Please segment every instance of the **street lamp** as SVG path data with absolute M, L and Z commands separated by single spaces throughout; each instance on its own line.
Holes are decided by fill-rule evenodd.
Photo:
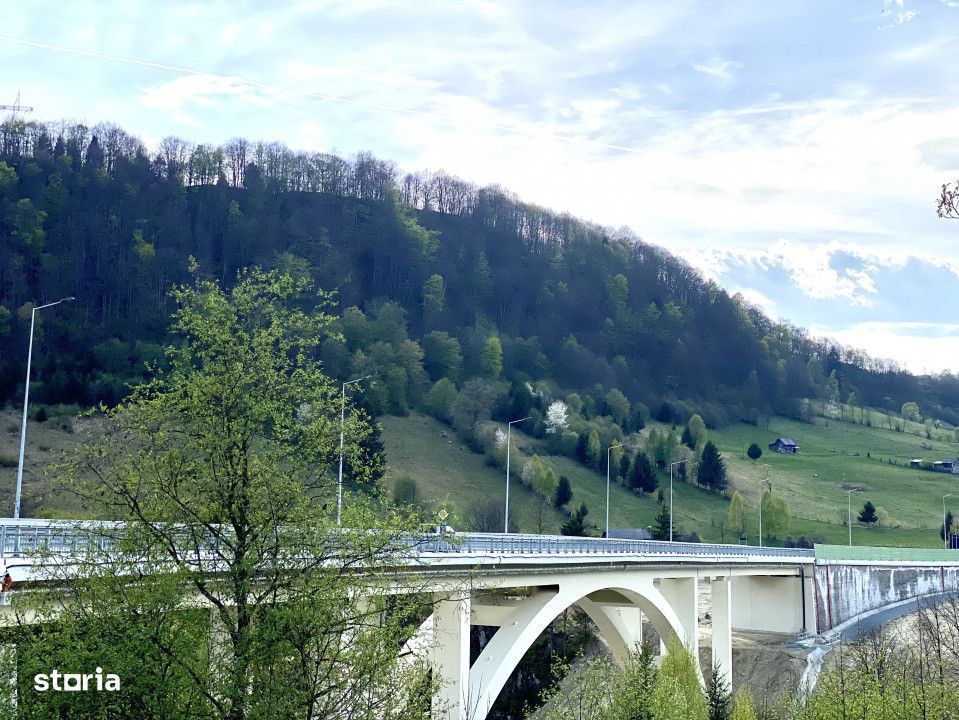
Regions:
M 687 458 L 677 461 L 670 464 L 670 517 L 669 540 L 671 543 L 673 540 L 673 466 L 687 462 Z
M 610 527 L 609 522 L 610 494 L 610 455 L 612 449 L 624 447 L 622 443 L 617 443 L 617 444 L 609 446 L 607 452 L 607 472 L 606 495 L 606 537 L 609 538 L 609 531 Z
M 340 526 L 342 521 L 343 474 L 344 450 L 345 422 L 345 392 L 348 385 L 358 383 L 371 377 L 371 374 L 363 377 L 342 383 L 341 408 L 341 430 L 339 460 L 338 489 L 337 512 L 337 525 Z
M 945 499 L 954 495 L 950 494 L 947 494 L 943 496 L 943 531 L 944 547 L 944 551 L 948 551 L 948 529 L 946 526 L 946 512 Z
M 509 483 L 510 461 L 511 439 L 511 428 L 512 424 L 519 423 L 532 418 L 528 416 L 526 417 L 508 422 L 507 445 L 506 481 L 505 494 L 504 530 L 504 534 L 508 532 L 509 506 Z
M 74 301 L 75 297 L 71 296 L 57 301 L 33 308 L 31 314 L 31 322 L 24 399 L 22 422 L 20 439 L 18 469 L 15 496 L 14 519 L 19 519 L 20 515 L 21 497 L 27 423 L 28 412 L 29 390 L 35 317 L 37 311 L 66 302 Z
M 852 490 L 847 490 L 847 514 L 848 538 L 848 544 L 851 548 L 852 545 L 851 520 L 851 496 Z

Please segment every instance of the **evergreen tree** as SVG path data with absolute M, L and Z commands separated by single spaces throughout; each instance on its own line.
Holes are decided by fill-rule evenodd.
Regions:
M 589 440 L 589 436 L 587 432 L 583 432 L 578 435 L 576 450 L 576 458 L 582 463 L 587 463 L 587 448 Z
M 940 526 L 940 531 L 939 535 L 941 540 L 945 540 L 947 532 L 951 532 L 953 529 L 953 520 L 954 520 L 952 512 L 948 511 L 945 518 L 945 524 Z
M 697 469 L 697 482 L 702 485 L 716 492 L 723 492 L 727 486 L 727 471 L 718 449 L 711 441 L 707 441 L 703 449 Z
M 658 480 L 653 466 L 648 457 L 645 453 L 638 452 L 634 457 L 628 476 L 628 484 L 630 488 L 646 493 L 654 492 L 658 486 Z
M 571 517 L 562 525 L 560 531 L 561 535 L 567 536 L 590 537 L 596 530 L 596 526 L 585 520 L 589 510 L 583 502 L 578 509 L 572 513 Z
M 728 680 L 718 665 L 714 664 L 711 673 L 707 679 L 705 687 L 709 720 L 729 720 L 731 711 L 731 692 Z
M 762 454 L 762 450 L 758 444 L 754 442 L 748 447 L 747 452 L 747 456 L 754 461 L 759 459 Z
M 685 445 L 691 449 L 695 449 L 695 441 L 687 425 L 683 430 L 681 437 L 681 443 Z
M 562 508 L 568 504 L 573 498 L 573 492 L 569 480 L 565 475 L 561 475 L 557 487 L 555 495 L 554 503 L 557 508 Z
M 665 503 L 662 503 L 660 511 L 655 520 L 651 533 L 654 540 L 668 541 L 670 538 L 670 513 L 669 509 Z M 674 524 L 673 529 L 673 534 L 677 532 Z
M 866 501 L 863 506 L 863 507 L 858 516 L 859 522 L 870 524 L 877 523 L 878 518 L 874 504 L 870 501 Z

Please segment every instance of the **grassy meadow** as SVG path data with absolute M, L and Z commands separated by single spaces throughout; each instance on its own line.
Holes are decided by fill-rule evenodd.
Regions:
M 847 491 L 851 489 L 854 515 L 867 499 L 886 509 L 895 527 L 871 528 L 853 526 L 853 540 L 856 544 L 933 547 L 937 546 L 943 494 L 954 493 L 953 508 L 959 511 L 959 476 L 915 470 L 907 465 L 913 457 L 936 459 L 959 455 L 959 445 L 899 432 L 820 418 L 814 425 L 773 417 L 766 426 L 739 424 L 708 433 L 724 455 L 732 488 L 740 490 L 755 509 L 763 482 L 768 478 L 777 494 L 785 496 L 792 510 L 791 536 L 819 536 L 832 543 L 847 543 L 848 532 L 843 523 L 847 506 Z M 484 456 L 470 452 L 450 428 L 430 418 L 414 413 L 407 417 L 387 417 L 383 419 L 389 483 L 401 475 L 415 478 L 425 501 L 451 500 L 464 520 L 472 507 L 492 499 L 502 502 L 505 472 L 487 465 Z M 590 511 L 588 518 L 601 529 L 604 525 L 606 477 L 569 458 L 550 454 L 542 442 L 514 430 L 520 457 L 512 460 L 511 513 L 524 532 L 537 528 L 536 495 L 517 480 L 525 460 L 536 452 L 557 474 L 569 478 L 574 495 L 570 508 L 585 502 Z M 696 531 L 704 541 L 737 541 L 724 526 L 729 500 L 677 480 L 674 484 L 674 511 L 678 528 Z M 615 482 L 611 483 L 610 524 L 614 527 L 646 527 L 651 525 L 659 507 L 655 496 L 636 495 Z M 794 437 L 801 447 L 800 455 L 788 456 L 770 452 L 765 447 L 778 436 Z M 544 531 L 557 532 L 563 516 L 552 510 L 543 523 Z M 747 459 L 745 450 L 754 441 L 765 450 L 758 462 Z M 755 544 L 758 519 L 753 511 L 749 541 Z M 668 474 L 660 473 L 660 486 L 668 496 Z M 667 428 L 652 422 L 650 427 Z

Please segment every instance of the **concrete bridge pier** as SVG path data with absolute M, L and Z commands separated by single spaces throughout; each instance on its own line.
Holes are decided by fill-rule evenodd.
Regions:
M 732 583 L 729 577 L 712 578 L 710 583 L 712 631 L 712 659 L 713 665 L 717 672 L 725 676 L 730 688 L 732 687 Z
M 442 679 L 432 704 L 434 717 L 445 717 L 458 720 L 468 718 L 467 705 L 469 698 L 471 597 L 441 600 L 435 604 L 432 624 L 433 640 L 431 648 L 431 663 L 434 673 Z

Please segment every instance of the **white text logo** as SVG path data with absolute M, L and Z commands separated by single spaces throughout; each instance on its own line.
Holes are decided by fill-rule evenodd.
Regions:
M 99 691 L 120 691 L 120 678 L 114 674 L 103 674 L 102 668 L 96 667 L 94 674 L 63 673 L 55 669 L 49 674 L 38 674 L 34 676 L 34 689 L 39 692 L 44 692 L 50 690 L 61 692 Z

